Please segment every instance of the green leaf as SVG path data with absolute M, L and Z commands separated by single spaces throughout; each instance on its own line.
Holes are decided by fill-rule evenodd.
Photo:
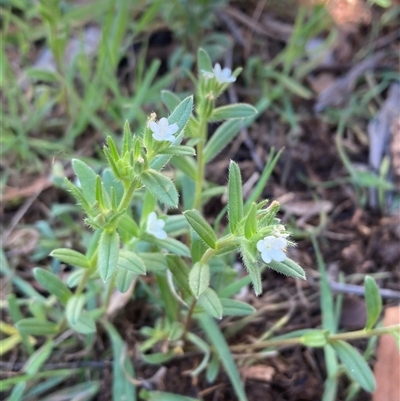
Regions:
M 232 140 L 238 133 L 243 124 L 242 120 L 238 119 L 229 120 L 220 125 L 214 133 L 211 138 L 207 143 L 204 148 L 204 159 L 205 163 L 208 163 L 222 151 Z
M 246 239 L 251 239 L 257 231 L 257 206 L 255 202 L 252 202 L 245 221 L 244 232 Z
M 174 110 L 171 114 L 168 119 L 169 124 L 173 124 L 175 123 L 178 125 L 179 129 L 176 135 L 179 135 L 180 131 L 182 131 L 186 125 L 189 119 L 192 112 L 193 106 L 193 96 L 189 96 L 182 101 Z
M 133 141 L 132 134 L 128 120 L 126 120 L 124 125 L 123 136 L 123 149 L 122 154 L 125 155 L 125 153 L 130 152 L 132 149 L 133 145 Z
M 235 391 L 236 396 L 239 401 L 247 401 L 247 399 L 242 381 L 236 365 L 227 343 L 219 327 L 213 319 L 205 314 L 202 314 L 197 317 L 201 327 L 206 334 L 215 351 L 218 355 L 221 362 L 224 367 L 232 385 Z
M 246 303 L 236 300 L 229 299 L 225 298 L 225 299 L 220 298 L 221 303 L 223 308 L 223 316 L 246 316 L 255 313 L 256 309 L 252 306 Z
M 365 329 L 368 330 L 372 329 L 379 317 L 381 313 L 382 309 L 382 299 L 379 291 L 379 287 L 373 277 L 367 275 L 364 280 L 365 296 L 367 316 L 367 320 L 366 324 Z
M 26 318 L 21 320 L 16 323 L 16 327 L 19 331 L 27 334 L 36 335 L 45 335 L 54 334 L 58 333 L 58 325 L 54 323 L 40 319 L 36 318 Z
M 376 386 L 374 376 L 368 364 L 362 356 L 356 349 L 346 342 L 341 340 L 334 340 L 329 342 L 336 352 L 339 358 L 345 367 L 348 374 L 351 378 L 355 381 L 366 391 L 372 393 L 375 389 Z
M 86 381 L 86 382 L 73 385 L 63 389 L 57 391 L 47 396 L 39 398 L 42 401 L 69 400 L 74 401 L 88 401 L 92 400 L 95 395 L 99 392 L 100 388 L 100 382 L 94 381 Z
M 52 340 L 49 340 L 31 355 L 28 360 L 25 364 L 23 370 L 26 374 L 32 375 L 36 374 L 51 355 L 53 349 L 54 343 Z
M 228 212 L 229 224 L 230 230 L 232 234 L 236 234 L 239 224 L 243 217 L 243 206 L 242 187 L 242 183 L 240 170 L 238 165 L 233 161 L 230 162 L 229 171 L 228 194 Z
M 214 109 L 210 119 L 210 121 L 219 121 L 224 120 L 244 118 L 251 117 L 257 114 L 257 109 L 252 106 L 248 104 L 242 103 L 235 104 L 219 107 Z
M 204 49 L 200 48 L 199 47 L 197 54 L 197 60 L 198 72 L 200 76 L 203 72 L 212 72 L 213 69 L 211 60 L 208 54 Z
M 134 377 L 134 368 L 128 353 L 128 348 L 113 325 L 104 320 L 103 324 L 107 331 L 111 341 L 113 354 L 113 373 L 112 396 L 114 401 L 121 400 L 132 401 L 136 401 L 136 389 L 131 379 Z
M 165 255 L 161 253 L 140 253 L 139 255 L 143 261 L 145 265 L 147 271 L 157 272 L 164 271 L 168 268 L 167 261 Z
M 202 264 L 198 262 L 190 269 L 189 278 L 189 284 L 192 294 L 197 298 L 208 288 L 210 280 L 210 270 L 208 264 Z
M 124 268 L 118 267 L 115 277 L 115 283 L 118 290 L 122 293 L 127 292 L 130 287 L 134 279 L 137 275 L 137 274 L 131 271 Z
M 192 229 L 190 230 L 191 234 L 191 254 L 192 262 L 195 263 L 199 261 L 204 254 L 207 249 L 208 249 L 207 246 L 203 240 L 201 240 L 197 233 Z
M 145 234 L 141 237 L 147 241 L 167 250 L 170 252 L 181 256 L 190 257 L 190 252 L 187 246 L 180 241 L 177 240 L 173 238 L 168 238 L 161 240 L 149 235 Z
M 206 288 L 201 294 L 198 298 L 198 302 L 201 307 L 211 316 L 215 318 L 221 319 L 223 315 L 223 308 L 219 298 L 215 291 L 210 288 Z
M 72 159 L 72 165 L 73 169 L 78 178 L 80 183 L 80 187 L 81 187 L 85 197 L 91 205 L 95 202 L 96 177 L 97 177 L 96 173 L 85 163 L 83 161 L 76 159 Z
M 86 312 L 82 312 L 79 317 L 76 323 L 77 324 L 72 324 L 69 322 L 70 323 L 70 327 L 75 331 L 82 334 L 88 334 L 95 333 L 96 331 L 96 326 L 95 322 L 91 316 Z
M 188 280 L 189 272 L 189 268 L 185 262 L 178 256 L 174 255 L 167 255 L 166 259 L 167 259 L 168 268 L 179 285 L 180 288 L 188 294 L 191 294 L 191 290 L 189 286 Z
M 149 401 L 200 401 L 200 399 L 184 396 L 178 394 L 166 392 L 158 391 L 149 391 L 142 389 L 140 393 L 140 395 L 141 399 Z
M 253 286 L 256 297 L 262 293 L 261 270 L 259 269 L 257 261 L 253 255 L 255 251 L 252 247 L 251 243 L 246 241 L 242 241 L 240 249 L 241 249 L 241 254 L 244 265 L 251 279 Z
M 309 331 L 301 336 L 301 341 L 305 346 L 310 347 L 314 347 L 319 348 L 323 347 L 327 344 L 328 340 L 328 334 L 329 334 L 328 330 L 309 330 Z
M 100 276 L 104 282 L 108 280 L 113 274 L 116 268 L 118 260 L 119 252 L 119 235 L 117 231 L 109 232 L 104 230 L 100 237 L 98 251 L 98 260 L 97 265 Z
M 209 361 L 211 352 L 210 351 L 210 346 L 207 344 L 208 343 L 196 335 L 190 332 L 188 332 L 186 336 L 188 341 L 192 342 L 195 346 L 201 350 L 204 354 L 203 360 L 195 370 L 191 372 L 191 376 L 193 377 L 197 376 L 205 369 L 206 369 L 208 362 Z
M 306 279 L 305 271 L 296 263 L 292 260 L 290 258 L 286 258 L 283 262 L 280 262 L 273 260 L 267 264 L 270 268 L 287 276 L 293 277 L 296 278 Z
M 181 145 L 183 146 L 170 146 L 164 149 L 159 153 L 162 154 L 167 154 L 177 156 L 195 156 L 196 154 L 195 149 L 190 146 L 185 146 Z
M 149 191 L 153 193 L 159 200 L 167 206 L 172 207 L 177 207 L 178 203 L 178 193 L 172 181 L 168 178 L 162 174 L 154 170 L 150 169 L 140 174 L 141 181 Z
M 130 271 L 137 275 L 142 275 L 146 274 L 146 267 L 143 261 L 136 253 L 124 249 L 119 251 L 119 256 L 117 265 L 118 269 L 122 268 Z
M 77 324 L 78 321 L 84 306 L 86 299 L 85 295 L 81 294 L 79 295 L 73 295 L 68 301 L 65 312 L 66 313 L 66 317 L 68 321 L 72 326 Z
M 59 248 L 54 250 L 50 253 L 50 257 L 51 256 L 58 259 L 67 264 L 84 268 L 90 268 L 91 266 L 89 259 L 84 255 L 74 250 L 66 248 Z
M 78 188 L 73 184 L 66 178 L 65 178 L 64 182 L 67 188 L 75 198 L 77 202 L 83 209 L 86 213 L 86 214 L 90 215 L 91 213 L 91 206 L 88 201 L 85 197 L 83 192 L 82 189 Z
M 216 248 L 217 237 L 214 231 L 201 214 L 196 210 L 195 209 L 184 212 L 184 214 L 188 222 L 194 230 L 205 243 L 210 247 L 214 249 Z
M 42 268 L 37 267 L 33 271 L 34 276 L 37 281 L 51 294 L 56 296 L 60 301 L 65 306 L 68 300 L 72 296 L 72 292 L 68 288 L 61 280 L 61 279 L 54 274 Z
M 177 95 L 172 92 L 168 90 L 162 90 L 161 93 L 161 98 L 163 102 L 167 107 L 170 112 L 176 108 L 179 104 L 180 103 L 180 99 Z
M 188 177 L 195 181 L 196 179 L 197 169 L 196 162 L 191 157 L 187 157 L 183 156 L 184 157 L 175 157 L 171 159 L 171 163 L 175 168 L 179 170 L 183 173 Z

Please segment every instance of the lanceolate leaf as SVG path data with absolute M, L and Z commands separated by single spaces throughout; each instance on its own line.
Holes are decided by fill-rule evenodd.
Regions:
M 172 207 L 177 207 L 178 201 L 178 194 L 174 184 L 171 180 L 162 174 L 154 170 L 150 169 L 142 173 L 140 176 L 142 182 L 149 190 L 151 192 L 163 203 L 167 206 Z
M 230 299 L 225 298 L 225 299 L 220 298 L 221 303 L 223 308 L 223 316 L 244 316 L 249 315 L 255 312 L 256 310 L 255 308 L 247 303 L 236 300 Z
M 214 110 L 211 117 L 211 121 L 218 121 L 232 119 L 244 118 L 251 117 L 257 114 L 257 109 L 248 104 L 241 103 L 219 107 Z
M 233 120 L 229 120 L 220 125 L 211 138 L 207 143 L 204 149 L 204 158 L 206 163 L 208 163 L 224 149 L 239 132 L 240 128 L 243 126 L 243 122 L 238 119 Z
M 36 335 L 41 335 L 56 334 L 58 331 L 58 325 L 54 323 L 36 318 L 28 318 L 18 321 L 16 324 L 17 329 L 22 332 L 27 334 Z
M 379 288 L 375 280 L 370 276 L 366 276 L 364 280 L 365 295 L 367 315 L 366 330 L 370 330 L 374 326 L 380 315 L 382 308 L 382 300 L 380 295 Z
M 193 106 L 193 96 L 189 96 L 182 101 L 175 109 L 171 114 L 168 119 L 169 124 L 177 124 L 180 130 L 176 134 L 177 136 L 184 127 L 185 127 L 189 119 L 192 112 Z
M 90 262 L 86 256 L 74 250 L 66 248 L 58 248 L 51 252 L 51 256 L 56 258 L 67 264 L 85 268 L 89 268 L 91 267 Z
M 245 221 L 245 224 L 244 231 L 246 239 L 250 239 L 257 231 L 257 207 L 256 203 L 253 202 L 251 205 Z
M 85 197 L 91 205 L 95 202 L 96 174 L 87 164 L 82 161 L 77 159 L 72 159 L 72 165 L 73 169 L 78 178 L 80 183 L 80 187 L 81 187 Z
M 98 268 L 100 276 L 103 281 L 107 281 L 113 274 L 116 268 L 118 260 L 119 252 L 119 235 L 116 231 L 110 232 L 104 230 L 100 236 L 98 252 Z
M 228 194 L 228 212 L 230 231 L 234 234 L 236 234 L 239 223 L 243 217 L 243 208 L 242 185 L 241 176 L 239 166 L 235 162 L 231 161 L 229 171 Z
M 137 275 L 146 274 L 146 268 L 144 263 L 142 259 L 137 255 L 133 252 L 126 250 L 120 250 L 119 254 L 118 263 L 117 262 L 118 269 L 122 268 L 130 271 Z
M 205 72 L 211 72 L 213 68 L 212 69 L 212 64 L 211 60 L 209 56 L 205 50 L 201 48 L 198 49 L 197 58 L 198 70 L 199 74 L 202 74 L 203 70 Z
M 268 268 L 269 267 L 276 271 L 288 276 L 296 278 L 306 279 L 306 276 L 304 270 L 296 263 L 292 260 L 288 258 L 286 258 L 283 262 L 279 262 L 274 260 L 268 263 Z
M 67 303 L 68 299 L 72 296 L 72 292 L 68 288 L 61 280 L 61 279 L 54 274 L 42 268 L 36 267 L 33 272 L 36 280 L 50 293 L 56 296 L 64 306 Z
M 193 209 L 183 213 L 191 226 L 205 243 L 212 248 L 215 249 L 217 240 L 216 234 L 212 228 L 198 211 Z
M 197 298 L 208 288 L 210 280 L 210 270 L 208 264 L 203 264 L 198 262 L 190 269 L 189 278 L 189 285 L 193 295 Z
M 69 300 L 66 307 L 66 316 L 68 321 L 71 325 L 75 325 L 78 321 L 82 311 L 84 305 L 86 301 L 86 297 L 82 294 L 80 295 L 75 295 L 69 299 Z
M 210 315 L 215 318 L 221 319 L 223 312 L 223 308 L 218 296 L 212 288 L 208 288 L 199 296 L 198 301 L 199 305 Z
M 244 263 L 246 269 L 251 279 L 254 289 L 255 295 L 257 296 L 261 294 L 262 290 L 261 273 L 256 260 L 253 255 L 254 250 L 249 249 L 249 245 L 244 241 L 241 245 L 241 251 L 242 259 Z
M 348 374 L 351 378 L 359 384 L 362 388 L 368 392 L 373 392 L 375 388 L 375 381 L 374 376 L 368 364 L 359 352 L 347 342 L 340 340 L 337 340 L 329 342 L 335 350 L 339 357 L 339 358 L 345 367 Z

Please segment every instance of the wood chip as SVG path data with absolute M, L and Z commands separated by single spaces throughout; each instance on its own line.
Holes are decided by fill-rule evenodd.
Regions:
M 242 376 L 246 379 L 250 379 L 262 381 L 266 382 L 270 382 L 272 379 L 275 372 L 275 370 L 273 367 L 264 365 L 253 365 L 255 366 L 251 366 L 241 369 Z

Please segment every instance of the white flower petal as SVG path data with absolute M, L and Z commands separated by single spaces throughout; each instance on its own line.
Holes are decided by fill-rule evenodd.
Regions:
M 261 257 L 265 263 L 270 263 L 272 259 L 269 253 L 269 252 L 266 251 L 261 253 Z
M 257 249 L 261 252 L 261 256 L 262 260 L 266 263 L 270 263 L 272 259 L 281 262 L 286 259 L 286 254 L 284 251 L 287 245 L 287 240 L 281 237 L 277 237 L 270 235 L 261 240 L 257 241 Z
M 165 225 L 165 221 L 161 219 L 157 219 L 157 216 L 155 212 L 151 212 L 148 216 L 146 227 L 146 232 L 150 234 L 159 239 L 166 239 L 167 237 L 167 233 L 162 229 Z

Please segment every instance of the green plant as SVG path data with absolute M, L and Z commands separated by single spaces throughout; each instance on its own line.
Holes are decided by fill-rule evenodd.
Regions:
M 85 222 L 93 231 L 85 253 L 66 248 L 55 249 L 51 256 L 74 268 L 64 281 L 48 269 L 36 268 L 33 273 L 37 281 L 50 294 L 48 299 L 27 288 L 36 301 L 28 306 L 32 317 L 23 318 L 14 296 L 8 298 L 11 316 L 19 332 L 12 332 L 15 342 L 21 341 L 30 357 L 20 376 L 0 382 L 5 390 L 15 384 L 9 399 L 22 399 L 27 390 L 27 380 L 46 377 L 49 387 L 50 373 L 46 376 L 37 374 L 41 367 L 58 345 L 74 332 L 81 334 L 87 347 L 92 347 L 97 325 L 102 325 L 110 337 L 113 355 L 113 400 L 137 398 L 133 363 L 126 355 L 126 346 L 107 316 L 112 298 L 119 292 L 131 294 L 134 288 L 145 293 L 155 310 L 163 311 L 162 316 L 154 317 L 154 326 L 140 328 L 144 340 L 139 347 L 141 359 L 149 364 L 162 364 L 188 349 L 198 349 L 203 355 L 203 360 L 190 374 L 195 377 L 204 371 L 211 382 L 222 364 L 240 401 L 247 399 L 232 353 L 241 351 L 244 347 L 256 350 L 287 345 L 299 345 L 324 348 L 339 358 L 362 388 L 372 391 L 374 385 L 371 371 L 363 358 L 345 341 L 394 331 L 399 328 L 373 329 L 381 310 L 379 292 L 374 281 L 366 278 L 368 321 L 366 331 L 335 334 L 336 326 L 323 325 L 321 330 L 308 330 L 243 346 L 229 346 L 221 330 L 213 319 L 225 316 L 247 316 L 254 312 L 254 307 L 231 298 L 244 286 L 252 282 L 256 296 L 262 293 L 261 273 L 266 266 L 291 277 L 306 278 L 303 269 L 286 256 L 286 247 L 293 245 L 285 228 L 276 217 L 279 207 L 277 202 L 257 201 L 279 155 L 272 157 L 248 200 L 243 200 L 240 168 L 234 161 L 230 163 L 227 189 L 205 181 L 205 167 L 237 134 L 242 125 L 248 123 L 258 112 L 249 104 L 217 105 L 216 100 L 238 76 L 240 68 L 232 72 L 217 65 L 213 67 L 207 53 L 201 48 L 198 53 L 198 76 L 195 96 L 181 100 L 173 93 L 164 90 L 162 98 L 170 112 L 170 116 L 159 119 L 153 113 L 142 130 L 132 134 L 129 124 L 125 124 L 121 147 L 109 136 L 104 151 L 108 165 L 99 176 L 84 162 L 76 159 L 71 162 L 79 182 L 77 186 L 66 179 L 65 184 L 86 215 Z M 223 230 L 212 228 L 203 213 L 203 207 L 209 198 L 227 191 L 227 208 L 223 212 L 228 217 L 228 226 Z M 248 272 L 246 277 L 239 279 L 230 265 L 238 251 Z M 153 400 L 179 399 L 178 396 L 142 390 L 140 397 Z M 88 398 L 98 390 L 98 381 L 86 382 L 83 390 Z M 224 120 L 212 136 L 208 139 L 208 123 Z M 46 341 L 35 351 L 32 344 L 37 336 L 44 336 Z M 149 286 L 142 278 L 147 273 L 154 275 L 155 285 Z M 208 342 L 198 332 L 195 322 L 207 336 Z M 57 376 L 57 380 L 68 375 L 68 371 Z M 179 212 L 167 215 L 168 209 Z M 170 162 L 174 170 L 167 169 Z

